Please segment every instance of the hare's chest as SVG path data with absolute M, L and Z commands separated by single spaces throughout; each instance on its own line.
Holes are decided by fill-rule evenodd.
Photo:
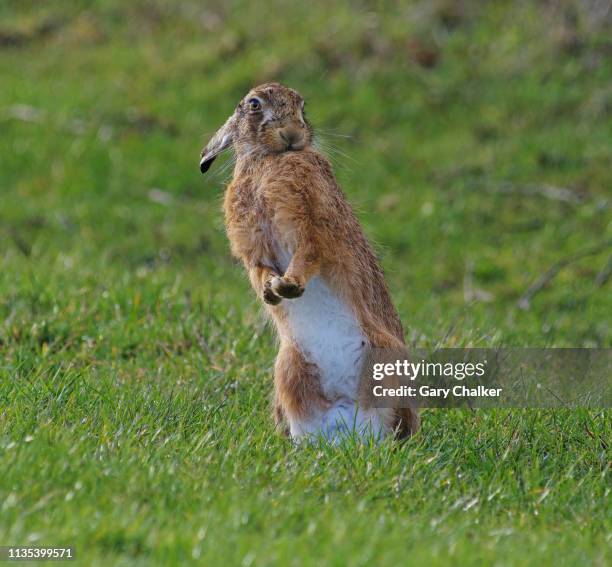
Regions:
M 226 231 L 235 255 L 250 263 L 272 260 L 274 255 L 273 246 L 275 239 L 270 211 L 261 195 L 253 187 L 243 185 L 233 188 L 225 203 L 225 209 Z

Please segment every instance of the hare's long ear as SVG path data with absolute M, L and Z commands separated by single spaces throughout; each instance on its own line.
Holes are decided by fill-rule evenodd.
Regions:
M 237 112 L 235 112 L 215 134 L 204 148 L 201 153 L 200 169 L 203 174 L 208 171 L 209 167 L 218 155 L 232 144 L 234 137 L 237 121 Z

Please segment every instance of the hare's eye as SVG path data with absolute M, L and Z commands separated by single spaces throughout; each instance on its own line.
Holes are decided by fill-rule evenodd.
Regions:
M 261 108 L 261 102 L 259 99 L 255 98 L 251 98 L 248 102 L 249 110 L 254 111 L 259 111 Z

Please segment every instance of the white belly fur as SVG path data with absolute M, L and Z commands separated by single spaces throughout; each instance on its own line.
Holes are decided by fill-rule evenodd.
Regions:
M 344 302 L 334 294 L 320 277 L 314 277 L 307 285 L 302 297 L 292 300 L 283 300 L 283 306 L 289 324 L 291 336 L 307 360 L 316 364 L 319 369 L 322 389 L 326 396 L 331 399 L 342 397 L 355 400 L 363 357 L 367 341 L 355 316 Z
M 353 432 L 362 435 L 373 435 L 379 438 L 383 432 L 383 426 L 376 410 L 364 410 L 357 407 L 358 388 L 367 340 L 355 315 L 347 304 L 333 292 L 321 277 L 315 277 L 309 281 L 302 297 L 292 300 L 283 300 L 282 305 L 286 313 L 292 338 L 307 360 L 318 367 L 323 392 L 328 399 L 333 400 L 332 407 L 305 420 L 289 419 L 291 434 L 294 438 L 317 435 L 336 441 L 345 434 Z

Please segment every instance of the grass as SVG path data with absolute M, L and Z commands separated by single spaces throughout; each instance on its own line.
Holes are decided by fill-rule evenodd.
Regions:
M 379 251 L 411 345 L 610 347 L 611 293 L 605 277 L 612 235 L 609 213 L 612 63 L 607 23 L 582 3 L 431 3 L 304 3 L 138 2 L 3 2 L 0 13 L 0 545 L 76 545 L 79 565 L 314 564 L 606 565 L 611 561 L 610 453 L 611 428 L 609 411 L 426 411 L 422 433 L 405 445 L 295 448 L 274 434 L 268 408 L 275 343 L 240 267 L 231 260 L 221 221 L 222 163 L 208 179 L 198 175 L 198 150 L 251 85 L 276 78 L 300 90 L 346 191 Z M 561 260 L 600 244 L 599 251 L 568 264 L 521 310 L 516 302 L 543 271 Z

